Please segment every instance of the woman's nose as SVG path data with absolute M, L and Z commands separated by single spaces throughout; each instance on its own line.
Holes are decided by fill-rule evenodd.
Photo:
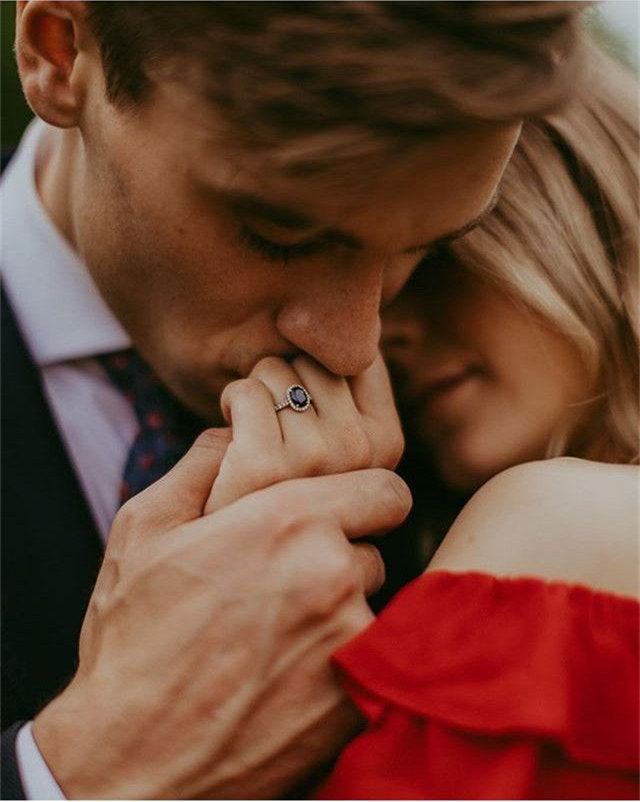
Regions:
M 389 355 L 400 354 L 407 354 L 418 350 L 424 345 L 425 337 L 425 328 L 423 322 L 414 314 L 407 312 L 403 313 L 385 314 L 382 321 L 382 329 L 381 346 L 384 353 Z

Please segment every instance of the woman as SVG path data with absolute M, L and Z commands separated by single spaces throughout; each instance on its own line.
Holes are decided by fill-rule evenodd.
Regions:
M 614 65 L 602 60 L 588 97 L 558 117 L 527 125 L 505 174 L 497 207 L 482 226 L 428 258 L 386 317 L 386 351 L 395 373 L 411 456 L 416 504 L 420 505 L 418 465 L 430 479 L 433 469 L 452 497 L 472 494 L 421 578 L 402 592 L 367 632 L 338 652 L 336 661 L 348 689 L 370 725 L 346 750 L 319 795 L 324 798 L 610 798 L 638 797 L 638 545 L 638 127 L 635 89 Z M 433 550 L 434 492 L 429 493 L 431 509 L 421 511 L 425 554 Z
M 384 331 L 385 354 L 394 377 L 407 438 L 406 473 L 410 476 L 422 532 L 422 549 L 427 560 L 470 494 L 501 470 L 528 461 L 568 455 L 608 463 L 638 463 L 638 190 L 637 96 L 635 84 L 618 66 L 596 53 L 589 98 L 541 124 L 527 124 L 501 186 L 501 197 L 494 212 L 481 227 L 431 255 L 387 314 Z
M 436 472 L 447 489 L 469 499 L 422 576 L 400 592 L 368 629 L 334 656 L 344 686 L 367 720 L 367 728 L 348 746 L 317 796 L 327 798 L 621 798 L 637 796 L 638 671 L 637 522 L 638 455 L 637 122 L 634 95 L 626 77 L 603 58 L 587 98 L 557 117 L 526 125 L 515 155 L 505 174 L 498 206 L 480 227 L 428 257 L 386 318 L 387 355 L 395 368 L 413 463 Z M 237 497 L 239 477 L 252 475 L 235 437 L 240 420 L 232 408 L 243 393 L 226 394 L 235 436 L 211 495 L 213 509 Z M 308 426 L 286 432 L 274 481 L 300 474 Z M 274 392 L 296 367 L 302 384 L 314 380 L 324 393 L 335 378 L 319 380 L 312 365 L 294 362 L 292 366 L 270 365 L 262 369 L 282 377 L 259 376 Z M 332 392 L 345 394 L 348 385 L 341 379 Z M 240 493 L 251 492 L 245 477 Z

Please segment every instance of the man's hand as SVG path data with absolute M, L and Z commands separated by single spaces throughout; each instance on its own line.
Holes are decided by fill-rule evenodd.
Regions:
M 73 798 L 261 798 L 279 796 L 314 767 L 335 756 L 356 726 L 357 718 L 333 678 L 327 659 L 333 650 L 363 629 L 373 619 L 364 599 L 381 581 L 379 557 L 374 548 L 349 541 L 397 527 L 409 511 L 410 495 L 397 475 L 382 469 L 287 481 L 250 494 L 211 514 L 202 514 L 228 439 L 228 433 L 205 432 L 181 462 L 167 476 L 126 504 L 116 518 L 102 567 L 81 633 L 79 671 L 69 687 L 37 716 L 33 729 L 35 741 L 66 795 Z

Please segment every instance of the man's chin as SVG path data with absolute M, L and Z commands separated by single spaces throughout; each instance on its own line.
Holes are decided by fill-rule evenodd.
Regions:
M 224 374 L 218 375 L 204 389 L 201 384 L 197 385 L 185 382 L 180 388 L 176 388 L 175 392 L 182 404 L 199 417 L 210 427 L 223 427 L 227 425 L 220 408 L 220 398 L 225 387 L 231 382 L 241 378 L 238 373 L 225 372 Z
M 211 397 L 203 398 L 201 396 L 196 399 L 192 396 L 181 399 L 182 403 L 193 413 L 197 416 L 202 419 L 206 426 L 213 427 L 222 427 L 227 425 L 221 413 L 219 397 L 220 396 L 216 395 Z

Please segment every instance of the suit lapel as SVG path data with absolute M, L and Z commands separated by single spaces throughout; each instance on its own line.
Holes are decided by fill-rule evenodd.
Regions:
M 82 621 L 102 558 L 101 541 L 44 397 L 39 373 L 28 354 L 3 292 L 2 305 L 2 590 L 3 616 L 2 639 L 3 726 L 19 718 L 29 718 L 68 682 L 77 667 L 77 643 Z

